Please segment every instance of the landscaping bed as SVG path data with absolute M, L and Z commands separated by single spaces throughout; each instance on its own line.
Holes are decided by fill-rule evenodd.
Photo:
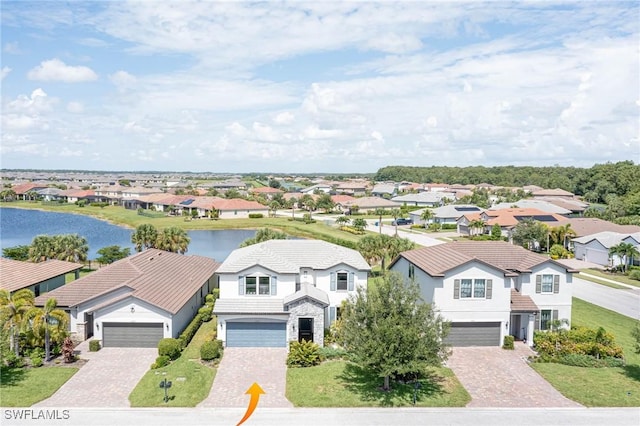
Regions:
M 146 373 L 131 393 L 129 399 L 132 407 L 194 407 L 208 396 L 216 373 L 215 364 L 210 362 L 204 362 L 200 360 L 200 348 L 204 342 L 212 340 L 216 330 L 216 319 L 214 318 L 202 324 L 191 341 L 183 351 L 180 357 L 167 366 L 150 370 Z M 172 387 L 168 390 L 169 400 L 165 403 L 163 399 L 164 393 L 158 384 L 165 379 L 172 382 Z
M 532 363 L 531 366 L 559 391 L 566 397 L 586 406 L 595 407 L 640 407 L 640 355 L 634 352 L 631 331 L 635 325 L 635 321 L 625 316 L 578 299 L 574 298 L 572 308 L 572 325 L 595 328 L 602 327 L 608 332 L 614 335 L 617 343 L 623 348 L 626 366 L 620 367 L 596 368 L 586 367 L 578 367 L 554 363 Z

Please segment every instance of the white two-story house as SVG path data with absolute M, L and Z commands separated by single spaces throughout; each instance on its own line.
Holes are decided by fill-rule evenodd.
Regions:
M 500 346 L 507 334 L 532 345 L 533 330 L 548 329 L 550 321 L 557 319 L 571 320 L 572 274 L 578 272 L 550 259 L 509 243 L 498 241 L 460 241 L 450 243 L 403 252 L 393 262 L 389 269 L 402 273 L 407 279 L 414 279 L 420 286 L 423 300 L 434 305 L 452 325 L 447 342 L 453 346 Z
M 310 340 L 322 346 L 324 342 L 324 330 L 340 315 L 339 308 L 342 302 L 355 292 L 358 287 L 366 288 L 370 267 L 358 251 L 318 240 L 272 240 L 234 250 L 216 272 L 219 278 L 220 298 L 216 301 L 214 312 L 218 319 L 218 339 L 222 339 L 227 347 L 286 347 L 290 341 Z

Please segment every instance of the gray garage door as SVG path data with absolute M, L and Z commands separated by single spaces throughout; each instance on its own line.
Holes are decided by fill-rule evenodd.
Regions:
M 103 323 L 103 347 L 156 347 L 158 343 L 163 337 L 163 323 Z
M 286 347 L 286 322 L 259 322 L 255 323 L 237 322 L 226 322 L 226 346 L 231 347 Z
M 609 266 L 609 253 L 606 251 L 595 249 L 589 248 L 585 248 L 585 253 L 586 261 L 597 264 L 605 266 Z
M 446 339 L 447 343 L 452 346 L 500 346 L 500 322 L 475 322 L 461 323 L 452 323 L 449 334 Z

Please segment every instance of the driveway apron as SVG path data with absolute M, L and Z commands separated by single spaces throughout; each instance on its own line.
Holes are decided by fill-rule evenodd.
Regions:
M 581 405 L 566 398 L 546 381 L 527 364 L 526 358 L 534 353 L 529 347 L 517 341 L 515 350 L 504 350 L 498 347 L 455 347 L 447 362 L 447 366 L 451 368 L 473 399 L 466 407 L 580 407 Z
M 36 404 L 34 406 L 47 407 L 96 407 L 130 407 L 128 397 L 139 381 L 148 370 L 157 356 L 157 348 L 114 348 L 108 347 L 95 352 L 81 353 L 82 358 L 88 359 L 87 363 L 56 392 L 51 397 Z
M 247 407 L 251 396 L 245 393 L 255 381 L 266 393 L 260 396 L 259 406 L 264 408 L 268 407 L 275 408 L 294 407 L 285 397 L 286 385 L 286 373 L 287 369 L 286 362 L 287 352 L 286 348 L 225 348 L 224 353 L 217 372 L 209 396 L 197 407 Z

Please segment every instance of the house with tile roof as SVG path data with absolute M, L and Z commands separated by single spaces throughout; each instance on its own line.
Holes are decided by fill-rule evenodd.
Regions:
M 576 259 L 586 261 L 607 267 L 614 267 L 622 264 L 625 260 L 616 255 L 610 255 L 609 250 L 613 247 L 621 243 L 632 244 L 640 252 L 640 232 L 632 233 L 622 233 L 605 231 L 572 239 L 573 246 Z M 635 261 L 639 261 L 640 259 L 635 259 Z
M 75 263 L 53 259 L 37 263 L 20 261 L 4 258 L 0 258 L 0 288 L 12 293 L 22 289 L 27 289 L 32 291 L 36 297 L 53 290 L 64 285 L 66 274 L 74 273 L 76 280 L 79 276 L 79 272 L 83 265 Z
M 455 194 L 450 192 L 435 191 L 426 191 L 413 194 L 407 194 L 394 197 L 391 200 L 401 205 L 413 206 L 438 207 L 455 200 Z
M 555 261 L 520 247 L 501 241 L 457 241 L 403 252 L 390 264 L 390 270 L 398 272 L 409 280 L 415 280 L 420 287 L 422 299 L 427 303 L 432 303 L 452 325 L 447 342 L 453 346 L 501 346 L 505 335 L 511 335 L 532 345 L 533 330 L 547 330 L 552 319 L 571 319 L 572 287 L 572 275 L 577 272 Z
M 551 227 L 557 226 L 564 222 L 566 218 L 555 213 L 550 213 L 534 208 L 507 208 L 496 210 L 488 210 L 478 213 L 464 214 L 457 222 L 458 226 L 457 229 L 460 234 L 465 235 L 469 235 L 473 232 L 470 226 L 472 222 L 479 220 L 484 223 L 484 228 L 481 233 L 490 233 L 492 228 L 496 223 L 500 226 L 503 236 L 510 238 L 511 232 L 516 225 L 524 220 L 533 220 L 541 222 Z
M 271 240 L 237 249 L 230 254 L 217 271 L 219 279 L 220 297 L 213 308 L 218 320 L 217 337 L 224 341 L 227 347 L 286 347 L 290 341 L 308 340 L 324 346 L 324 329 L 329 327 L 340 315 L 340 304 L 361 287 L 366 288 L 370 267 L 358 251 L 318 240 Z
M 434 216 L 425 223 L 455 224 L 464 215 L 473 213 L 480 214 L 485 210 L 475 205 L 451 204 L 431 209 Z M 425 209 L 421 209 L 410 212 L 409 216 L 412 220 L 414 224 L 419 224 L 424 222 L 421 217 Z
M 43 306 L 50 297 L 55 298 L 60 308 L 68 312 L 70 317 L 70 332 L 75 334 L 80 340 L 91 338 L 101 341 L 103 347 L 155 347 L 160 339 L 168 337 L 177 338 L 203 305 L 205 296 L 215 287 L 214 273 L 220 265 L 212 259 L 200 256 L 188 256 L 155 249 L 148 249 L 115 262 L 79 279 L 58 288 L 36 298 L 35 306 Z

